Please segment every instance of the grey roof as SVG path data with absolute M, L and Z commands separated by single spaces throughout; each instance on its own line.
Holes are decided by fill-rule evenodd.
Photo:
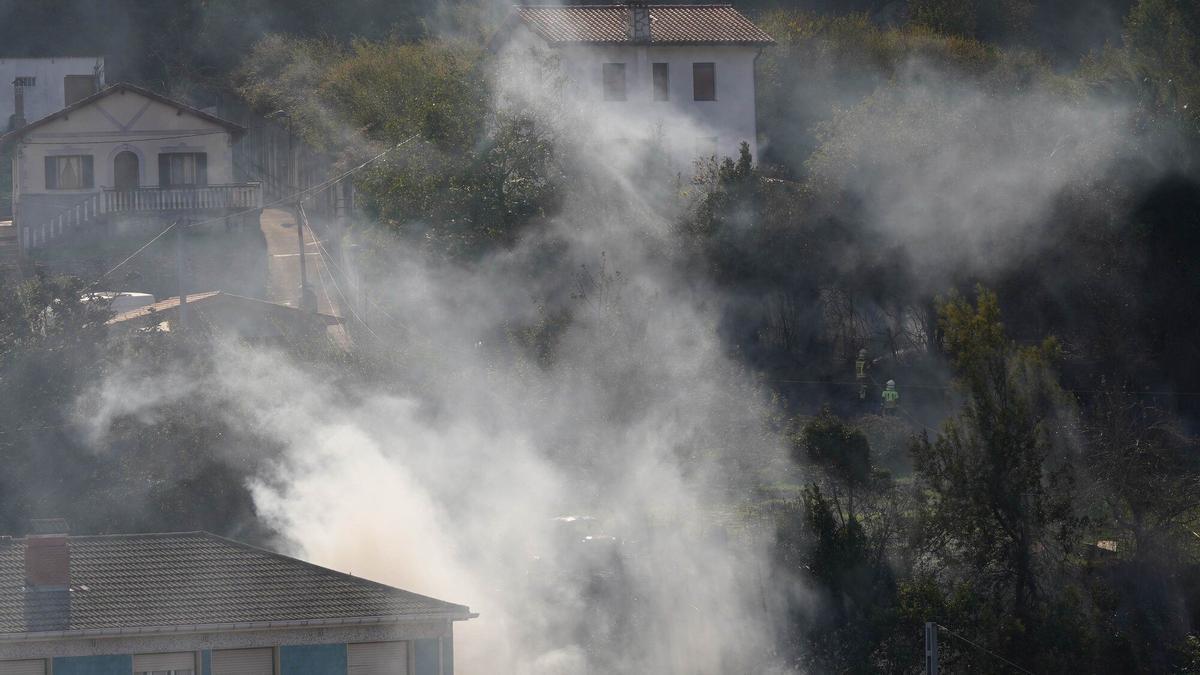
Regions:
M 202 532 L 69 537 L 71 590 L 25 589 L 25 539 L 0 540 L 0 635 L 44 631 L 118 631 L 136 629 L 260 622 L 317 621 L 376 617 L 468 619 L 473 616 L 466 606 L 445 602 L 363 579 Z

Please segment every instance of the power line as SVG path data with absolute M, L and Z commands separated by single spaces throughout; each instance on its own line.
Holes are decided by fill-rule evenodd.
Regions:
M 192 224 L 193 228 L 241 216 L 252 212 L 274 207 L 289 202 L 300 202 L 307 198 L 305 193 L 316 193 L 339 182 L 415 139 L 420 134 L 414 134 L 353 168 L 334 178 L 263 205 L 259 207 L 255 207 Z M 113 267 L 99 276 L 88 288 L 88 291 L 108 276 L 125 265 L 156 241 L 180 224 L 178 219 L 169 226 L 140 247 L 132 254 Z
M 980 645 L 977 644 L 966 638 L 955 633 L 941 624 L 934 624 L 940 629 L 944 631 L 951 636 L 992 657 L 1027 675 L 1035 675 L 1033 672 Z
M 139 138 L 129 139 L 123 138 L 119 140 L 103 141 L 91 141 L 91 143 L 98 144 L 121 144 L 129 142 L 129 140 L 142 141 L 151 141 L 181 139 L 206 136 L 220 133 L 221 134 L 229 133 L 224 130 L 216 130 L 212 131 L 168 136 Z M 37 145 L 41 144 L 50 145 L 62 145 L 62 141 L 31 141 L 27 142 L 23 142 L 22 145 Z
M 123 266 L 177 226 L 179 222 L 178 218 L 169 226 L 136 250 L 136 251 L 113 267 L 98 277 L 86 290 L 90 290 L 109 275 Z
M 342 299 L 351 315 L 376 339 L 383 340 L 375 332 L 358 314 L 351 303 L 341 289 L 328 263 L 332 262 L 332 257 L 325 249 L 320 237 L 314 236 L 314 241 L 317 245 L 320 258 L 327 263 L 322 270 L 318 270 L 318 278 L 324 288 L 324 277 L 322 272 L 327 273 L 334 288 Z M 307 225 L 308 220 L 302 204 L 299 205 L 300 215 Z M 310 225 L 308 231 L 313 232 Z

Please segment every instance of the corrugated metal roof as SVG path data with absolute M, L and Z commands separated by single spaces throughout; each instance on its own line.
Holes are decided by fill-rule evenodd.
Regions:
M 651 44 L 733 44 L 766 45 L 774 42 L 770 36 L 729 4 L 716 5 L 648 5 L 651 22 Z M 626 5 L 578 5 L 574 6 L 518 6 L 515 11 L 517 19 L 551 44 L 607 44 L 632 43 L 630 32 L 630 8 Z
M 25 588 L 24 539 L 0 540 L 0 633 L 20 633 L 44 630 L 71 631 L 252 622 L 317 620 L 390 616 L 400 618 L 427 615 L 470 617 L 468 608 L 358 578 L 202 532 L 190 533 L 70 537 L 70 590 Z

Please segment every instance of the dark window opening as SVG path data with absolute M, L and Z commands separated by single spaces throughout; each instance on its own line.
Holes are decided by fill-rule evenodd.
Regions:
M 64 95 L 65 105 L 69 106 L 96 93 L 96 81 L 95 77 L 88 75 L 67 75 L 64 79 Z
M 715 63 L 693 63 L 693 76 L 694 100 L 699 101 L 712 101 L 716 100 L 715 89 Z
M 207 157 L 205 153 L 164 153 L 159 155 L 159 187 L 196 186 L 207 185 Z
M 626 64 L 622 63 L 605 63 L 603 66 L 603 97 L 605 101 L 626 101 L 626 85 L 625 70 Z
M 655 101 L 669 101 L 669 63 L 652 63 L 653 97 Z

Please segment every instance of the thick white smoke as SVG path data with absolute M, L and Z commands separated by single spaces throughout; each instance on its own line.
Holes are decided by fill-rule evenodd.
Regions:
M 266 473 L 251 478 L 256 504 L 287 550 L 313 562 L 473 607 L 482 616 L 457 628 L 457 667 L 461 673 L 772 672 L 778 601 L 768 584 L 770 529 L 748 523 L 736 508 L 751 486 L 790 470 L 781 438 L 768 429 L 770 406 L 720 342 L 717 332 L 722 296 L 679 273 L 668 195 L 634 185 L 627 172 L 641 161 L 629 147 L 591 156 L 579 151 L 606 120 L 582 121 L 549 104 L 543 91 L 516 76 L 503 76 L 501 95 L 554 125 L 579 179 L 562 213 L 505 251 L 470 266 L 431 261 L 416 251 L 396 255 L 393 273 L 372 283 L 372 295 L 405 329 L 393 334 L 380 325 L 361 345 L 392 361 L 402 378 L 385 386 L 314 372 L 275 351 L 228 343 L 208 366 L 161 379 L 155 397 L 123 398 L 120 393 L 141 387 L 137 373 L 111 380 L 89 399 L 90 432 L 100 443 L 110 415 L 152 414 L 154 402 L 195 394 L 226 402 L 230 420 L 287 448 Z M 563 322 L 541 362 L 515 345 L 538 320 Z

